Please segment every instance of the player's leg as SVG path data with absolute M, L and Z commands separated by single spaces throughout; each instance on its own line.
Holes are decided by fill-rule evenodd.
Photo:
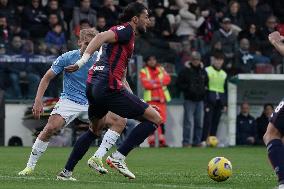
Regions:
M 268 157 L 272 165 L 275 172 L 278 177 L 279 185 L 283 184 L 282 188 L 284 185 L 284 158 L 283 160 L 284 152 L 284 147 L 281 139 L 282 135 L 275 126 L 271 123 L 268 124 L 267 130 L 263 138 L 265 143 L 267 147 L 268 155 Z
M 28 161 L 26 167 L 23 171 L 19 172 L 19 175 L 28 175 L 32 174 L 32 173 L 35 168 L 36 164 L 38 160 L 41 156 L 46 150 L 48 146 L 49 142 L 49 139 L 59 130 L 64 126 L 65 122 L 64 118 L 61 116 L 57 114 L 56 114 L 49 116 L 48 122 L 37 138 L 32 147 L 32 150 Z
M 106 132 L 100 145 L 98 149 L 95 153 L 88 161 L 88 165 L 92 168 L 99 172 L 99 173 L 104 174 L 108 172 L 104 167 L 102 161 L 102 159 L 110 149 L 116 142 L 120 135 L 124 129 L 126 124 L 126 119 L 119 116 L 109 111 L 105 118 L 104 127 L 109 127 L 108 131 Z
M 162 119 L 159 113 L 151 106 L 143 102 L 136 96 L 132 94 L 125 90 L 123 90 L 118 93 L 114 94 L 110 103 L 110 111 L 111 111 L 123 117 L 132 118 L 138 117 L 142 115 L 146 119 L 136 126 L 131 132 L 126 139 L 118 149 L 117 151 L 107 158 L 107 163 L 111 166 L 115 168 L 121 173 L 125 176 L 131 179 L 135 178 L 135 175 L 129 171 L 124 161 L 129 152 L 133 149 L 138 146 L 151 134 L 156 130 L 157 126 L 162 123 Z
M 74 145 L 74 146 L 66 164 L 63 171 L 62 171 L 57 175 L 57 179 L 60 180 L 66 180 L 72 176 L 72 173 L 74 169 L 77 164 L 82 158 L 86 153 L 95 139 L 99 137 L 101 133 L 101 130 L 105 121 L 105 117 L 104 116 L 107 112 L 108 111 L 104 110 L 99 117 L 102 117 L 100 118 L 96 118 L 95 114 L 95 109 L 94 105 L 90 104 L 88 110 L 88 114 L 90 121 L 90 127 L 88 131 L 81 135 Z
M 284 147 L 281 138 L 283 137 L 284 125 L 284 112 L 283 108 L 284 102 L 282 101 L 278 106 L 273 113 L 273 115 L 270 120 L 270 122 L 268 125 L 267 130 L 264 136 L 263 137 L 265 145 L 266 143 L 269 158 L 274 170 L 278 177 L 279 184 L 279 188 L 284 188 L 284 157 L 283 159 L 284 153 Z

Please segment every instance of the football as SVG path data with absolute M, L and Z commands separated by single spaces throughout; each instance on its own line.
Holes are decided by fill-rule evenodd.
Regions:
M 206 142 L 207 146 L 212 147 L 216 147 L 217 146 L 219 142 L 217 137 L 215 136 L 210 136 L 208 137 Z
M 227 180 L 232 174 L 232 166 L 231 162 L 227 159 L 223 157 L 215 157 L 209 162 L 208 167 L 208 175 L 211 179 L 215 181 L 220 182 Z

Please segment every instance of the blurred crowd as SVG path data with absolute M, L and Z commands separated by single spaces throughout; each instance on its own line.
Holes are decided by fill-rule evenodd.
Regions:
M 284 24 L 282 24 L 284 16 L 284 4 L 277 0 L 159 0 L 136 0 L 147 5 L 150 11 L 150 21 L 148 32 L 138 37 L 135 44 L 135 53 L 146 57 L 153 55 L 161 62 L 169 65 L 171 75 L 175 75 L 181 71 L 187 62 L 191 61 L 191 52 L 196 51 L 200 53 L 204 66 L 209 66 L 211 62 L 210 57 L 214 51 L 219 50 L 224 53 L 225 59 L 223 67 L 225 72 L 230 76 L 240 73 L 282 73 L 282 58 L 269 43 L 267 36 L 270 32 L 277 30 L 284 34 Z M 17 54 L 26 55 L 59 55 L 67 51 L 78 48 L 77 41 L 80 29 L 95 27 L 99 32 L 104 31 L 119 23 L 119 16 L 125 6 L 134 0 L 28 0 L 0 0 L 0 55 L 13 55 Z M 24 75 L 28 76 L 28 71 L 20 74 L 11 67 L 5 69 L 5 73 L 10 72 L 14 75 L 8 77 L 15 83 Z M 32 94 L 35 87 L 30 87 L 31 91 L 26 94 Z M 39 76 L 36 81 L 42 76 L 37 73 L 32 73 Z M 17 99 L 23 96 L 18 94 Z M 19 68 L 24 72 L 26 69 Z
M 36 55 L 47 56 L 51 55 L 57 56 L 69 50 L 78 49 L 77 40 L 81 29 L 94 27 L 100 32 L 107 30 L 112 26 L 119 24 L 119 17 L 126 5 L 131 2 L 138 1 L 145 4 L 149 9 L 149 15 L 150 21 L 147 33 L 137 36 L 135 44 L 135 54 L 144 56 L 145 62 L 160 62 L 161 68 L 152 70 L 148 64 L 139 72 L 144 78 L 142 85 L 148 93 L 151 87 L 146 81 L 156 74 L 159 83 L 162 88 L 161 92 L 147 94 L 149 103 L 158 103 L 153 99 L 157 97 L 162 108 L 169 99 L 164 88 L 168 90 L 173 98 L 179 98 L 182 93 L 185 99 L 184 106 L 185 113 L 183 146 L 199 145 L 209 135 L 216 135 L 217 127 L 222 112 L 226 111 L 226 83 L 228 78 L 240 73 L 283 73 L 282 58 L 269 42 L 267 37 L 269 33 L 277 30 L 284 36 L 284 3 L 279 0 L 59 0 L 0 0 L 0 56 L 11 55 L 20 55 L 27 56 Z M 1 78 L 6 78 L 0 80 L 0 87 L 6 91 L 6 98 L 14 99 L 33 98 L 40 79 L 50 65 L 41 66 L 9 63 L 5 64 L 0 63 L 0 72 Z M 238 117 L 239 133 L 242 129 L 242 124 L 247 121 L 250 125 L 252 119 L 245 110 L 247 105 L 243 103 L 241 112 Z M 237 143 L 257 143 L 257 135 L 252 133 L 254 140 L 251 135 L 239 137 Z M 61 82 L 53 84 L 47 95 L 56 97 Z M 163 141 L 164 129 L 162 125 L 160 132 L 161 136 L 161 145 L 166 145 Z M 170 76 L 166 81 L 161 81 L 161 75 Z M 193 124 L 196 128 L 192 139 L 189 137 L 193 131 Z M 153 144 L 153 140 L 148 143 Z

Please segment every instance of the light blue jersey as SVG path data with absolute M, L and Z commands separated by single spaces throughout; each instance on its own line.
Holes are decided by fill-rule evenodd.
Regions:
M 92 65 L 93 65 L 96 60 L 97 56 L 97 52 L 95 52 L 91 57 L 87 63 L 78 70 L 76 72 L 70 73 L 64 72 L 63 79 L 63 91 L 60 98 L 66 98 L 79 104 L 88 104 L 88 101 L 85 93 L 86 87 L 86 82 L 88 74 L 88 71 Z M 51 68 L 55 74 L 58 74 L 64 71 L 64 67 L 71 65 L 75 63 L 81 58 L 80 51 L 81 50 L 74 50 L 65 53 L 57 58 L 53 63 L 51 67 Z

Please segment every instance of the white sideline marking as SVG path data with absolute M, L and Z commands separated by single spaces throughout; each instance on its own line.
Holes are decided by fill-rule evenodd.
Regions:
M 72 183 L 75 182 L 92 183 L 112 184 L 120 184 L 124 185 L 128 184 L 141 185 L 145 185 L 145 184 L 140 183 L 122 182 L 118 182 L 96 181 L 86 181 L 82 180 L 72 181 L 63 181 L 50 178 L 40 177 L 33 177 L 27 176 L 29 177 L 21 176 L 6 176 L 0 175 L 0 179 L 5 179 L 22 180 L 46 180 L 62 182 L 68 182 Z M 148 183 L 147 185 L 156 186 L 156 187 L 173 188 L 180 188 L 197 189 L 219 189 L 221 188 L 211 187 L 203 187 L 191 186 L 181 185 L 163 184 L 156 184 Z

